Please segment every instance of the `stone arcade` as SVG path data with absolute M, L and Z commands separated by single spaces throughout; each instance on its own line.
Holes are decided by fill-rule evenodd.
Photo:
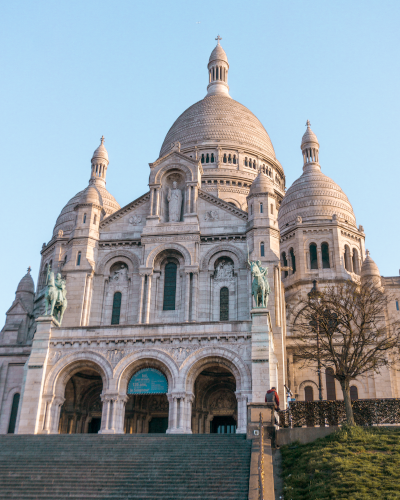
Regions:
M 209 59 L 207 96 L 186 110 L 169 129 L 157 160 L 150 164 L 149 191 L 122 208 L 105 187 L 109 160 L 103 137 L 92 158 L 89 185 L 69 200 L 57 219 L 50 241 L 42 246 L 40 271 L 36 291 L 29 271 L 21 280 L 0 336 L 0 433 L 133 433 L 160 432 L 175 433 L 246 432 L 247 403 L 263 402 L 266 390 L 275 384 L 283 401 L 285 383 L 300 400 L 316 398 L 316 372 L 301 370 L 296 363 L 295 351 L 287 325 L 301 297 L 308 293 L 315 278 L 324 283 L 373 277 L 396 296 L 388 315 L 399 314 L 400 278 L 381 278 L 376 264 L 365 253 L 363 227 L 357 227 L 352 207 L 340 187 L 321 172 L 318 141 L 308 121 L 301 145 L 304 172 L 285 193 L 285 176 L 266 131 L 260 122 L 249 110 L 229 96 L 227 56 L 219 40 Z M 400 397 L 400 374 L 390 370 L 354 383 L 353 393 L 360 397 Z M 61 323 L 45 314 L 46 282 L 50 271 L 66 280 L 68 304 Z M 267 281 L 270 292 L 267 308 L 256 308 L 250 293 L 252 285 L 248 259 L 269 270 Z M 323 398 L 340 396 L 341 392 L 326 372 L 323 385 Z

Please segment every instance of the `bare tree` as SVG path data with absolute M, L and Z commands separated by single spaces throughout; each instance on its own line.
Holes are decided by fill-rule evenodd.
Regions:
M 293 323 L 293 330 L 296 347 L 296 355 L 306 365 L 318 366 L 319 384 L 321 366 L 325 368 L 331 367 L 335 370 L 334 376 L 341 385 L 345 406 L 347 423 L 355 426 L 350 395 L 350 381 L 371 372 L 379 373 L 383 367 L 388 367 L 395 364 L 400 344 L 400 322 L 389 318 L 387 313 L 390 297 L 371 281 L 358 285 L 351 281 L 336 285 L 330 285 L 319 291 L 316 279 L 313 289 L 308 295 L 308 299 L 303 301 Z

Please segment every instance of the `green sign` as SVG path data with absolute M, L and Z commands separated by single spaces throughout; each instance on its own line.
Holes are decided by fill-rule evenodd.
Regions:
M 129 382 L 128 387 L 127 394 L 162 394 L 167 393 L 168 389 L 168 383 L 166 378 L 163 373 L 156 369 L 152 368 L 148 368 L 141 370 L 134 375 Z

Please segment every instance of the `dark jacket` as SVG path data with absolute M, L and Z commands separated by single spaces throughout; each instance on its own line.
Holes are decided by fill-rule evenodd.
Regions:
M 272 390 L 267 391 L 266 397 L 265 398 L 265 402 L 274 402 L 279 408 L 279 398 L 278 393 L 274 390 L 270 389 Z

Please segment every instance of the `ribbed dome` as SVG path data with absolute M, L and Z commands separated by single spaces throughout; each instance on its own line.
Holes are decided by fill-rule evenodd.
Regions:
M 89 185 L 86 189 L 78 193 L 67 203 L 61 212 L 56 222 L 53 232 L 53 236 L 57 236 L 59 229 L 63 230 L 65 236 L 69 234 L 73 229 L 75 225 L 76 214 L 74 207 L 80 203 L 94 203 L 102 206 L 106 213 L 106 216 L 110 215 L 121 208 L 120 206 L 113 196 L 108 192 L 106 188 L 96 185 Z
M 168 132 L 161 148 L 160 156 L 167 154 L 170 150 L 172 142 L 180 141 L 182 149 L 204 143 L 209 144 L 217 143 L 221 146 L 228 145 L 251 149 L 275 158 L 275 152 L 268 134 L 261 123 L 250 110 L 228 96 L 220 95 L 209 95 L 189 108 L 179 116 Z
M 215 60 L 222 60 L 228 63 L 228 59 L 226 54 L 224 50 L 220 44 L 218 43 L 217 45 L 212 52 L 209 59 L 209 63 L 210 63 Z
M 319 145 L 317 137 L 313 131 L 311 129 L 311 125 L 308 119 L 307 122 L 307 127 L 306 131 L 303 135 L 301 143 L 301 148 L 307 144 L 313 143 Z
M 108 154 L 108 153 L 104 145 L 104 136 L 102 136 L 101 141 L 101 143 L 98 148 L 94 151 L 92 159 L 92 161 L 95 160 L 106 160 L 107 162 L 109 161 Z
M 364 278 L 380 277 L 381 276 L 377 265 L 374 261 L 370 256 L 370 253 L 367 249 L 366 253 L 366 257 L 364 261 L 363 262 L 361 269 L 361 277 Z
M 30 274 L 30 268 L 27 273 L 20 281 L 17 288 L 16 293 L 25 292 L 31 293 L 34 294 L 34 283 L 32 278 Z
M 281 231 L 289 224 L 295 221 L 297 216 L 301 216 L 304 222 L 332 219 L 334 214 L 342 217 L 353 226 L 356 226 L 356 219 L 351 205 L 347 197 L 340 187 L 331 179 L 322 173 L 318 167 L 303 173 L 300 178 L 296 180 L 288 190 L 280 206 L 278 217 L 279 227 Z
M 251 195 L 269 192 L 274 192 L 272 180 L 266 175 L 262 172 L 259 172 L 259 173 L 256 178 L 251 185 L 249 193 L 249 197 Z

